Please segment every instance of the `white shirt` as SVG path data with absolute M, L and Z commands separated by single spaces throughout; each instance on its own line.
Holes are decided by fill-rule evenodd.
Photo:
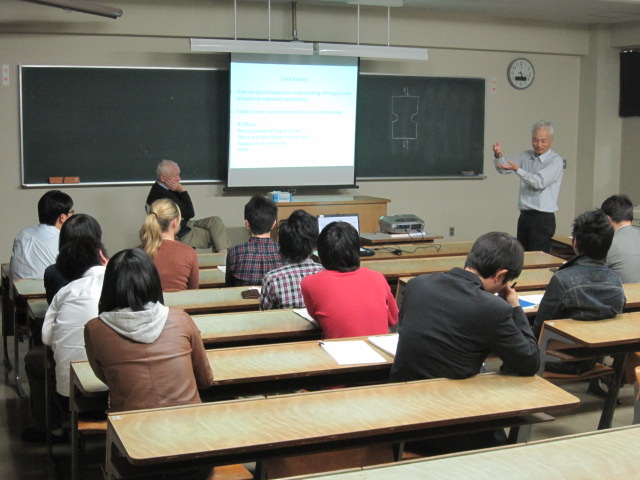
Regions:
M 45 224 L 39 224 L 41 225 L 29 227 L 21 231 L 15 239 L 13 245 L 12 256 L 10 262 L 11 279 L 22 279 L 27 278 L 42 279 L 44 275 L 44 270 L 50 265 L 55 263 L 58 253 L 59 238 L 60 230 L 53 226 Z
M 56 391 L 67 398 L 70 394 L 70 361 L 76 361 L 87 360 L 84 344 L 84 325 L 90 320 L 98 316 L 98 304 L 101 293 L 105 269 L 105 266 L 94 266 L 87 270 L 82 277 L 61 288 L 55 296 L 46 313 L 42 330 L 42 340 L 44 344 L 51 346 L 56 364 Z
M 563 160 L 558 154 L 550 150 L 537 157 L 532 149 L 522 152 L 510 160 L 519 167 L 516 173 L 520 180 L 518 210 L 534 210 L 544 212 L 554 212 L 558 210 L 557 202 L 563 175 Z M 498 165 L 504 158 L 494 159 L 497 172 L 504 174 L 509 174 L 513 171 L 500 169 Z

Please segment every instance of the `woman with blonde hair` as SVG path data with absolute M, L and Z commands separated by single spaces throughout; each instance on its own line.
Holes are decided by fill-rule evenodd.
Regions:
M 199 288 L 199 275 L 197 255 L 192 247 L 175 240 L 175 235 L 180 229 L 181 214 L 177 205 L 171 199 L 160 199 L 153 203 L 140 231 L 141 248 L 151 257 L 159 273 L 163 291 L 174 291 Z

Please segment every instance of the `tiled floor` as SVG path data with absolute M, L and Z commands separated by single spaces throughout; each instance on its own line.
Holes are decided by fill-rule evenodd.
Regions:
M 22 429 L 28 425 L 28 399 L 20 400 L 13 386 L 13 377 L 4 370 L 4 381 L 0 385 L 0 479 L 12 480 L 19 479 L 37 480 L 54 478 L 48 465 L 45 447 L 24 443 L 20 439 Z M 586 383 L 566 384 L 565 388 L 580 398 L 582 404 L 578 409 L 556 414 L 556 421 L 535 425 L 532 430 L 532 439 L 535 440 L 591 431 L 597 428 L 603 401 L 586 393 Z M 614 426 L 622 426 L 631 424 L 633 412 L 633 386 L 624 386 L 620 394 L 621 405 L 617 409 L 614 416 Z M 80 479 L 85 480 L 101 479 L 100 464 L 104 456 L 100 448 L 94 445 L 90 450 L 91 456 L 84 458 Z M 56 451 L 59 467 L 65 479 L 70 477 L 70 450 L 68 446 L 57 446 Z M 24 387 L 28 392 L 28 386 L 25 381 Z

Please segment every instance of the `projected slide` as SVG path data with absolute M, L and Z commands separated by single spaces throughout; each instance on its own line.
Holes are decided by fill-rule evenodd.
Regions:
M 265 186 L 354 185 L 355 124 L 358 70 L 356 58 L 253 55 L 234 55 L 231 60 L 229 156 L 228 186 Z

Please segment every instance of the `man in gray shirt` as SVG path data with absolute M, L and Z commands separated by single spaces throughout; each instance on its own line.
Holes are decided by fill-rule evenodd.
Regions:
M 632 226 L 633 214 L 633 205 L 631 201 L 625 194 L 609 196 L 602 204 L 601 209 L 607 216 L 615 231 L 613 241 L 606 258 L 606 264 L 620 276 L 623 283 L 640 283 L 640 229 Z
M 493 146 L 495 169 L 502 174 L 515 173 L 520 179 L 520 184 L 518 208 L 520 212 L 517 229 L 517 238 L 523 246 L 526 251 L 539 251 L 550 252 L 551 246 L 551 239 L 555 232 L 556 225 L 554 212 L 558 210 L 557 202 L 563 174 L 563 159 L 550 149 L 554 138 L 554 126 L 549 122 L 541 121 L 532 126 L 532 144 L 533 150 L 525 150 L 512 159 L 503 157 L 502 147 L 498 141 Z

